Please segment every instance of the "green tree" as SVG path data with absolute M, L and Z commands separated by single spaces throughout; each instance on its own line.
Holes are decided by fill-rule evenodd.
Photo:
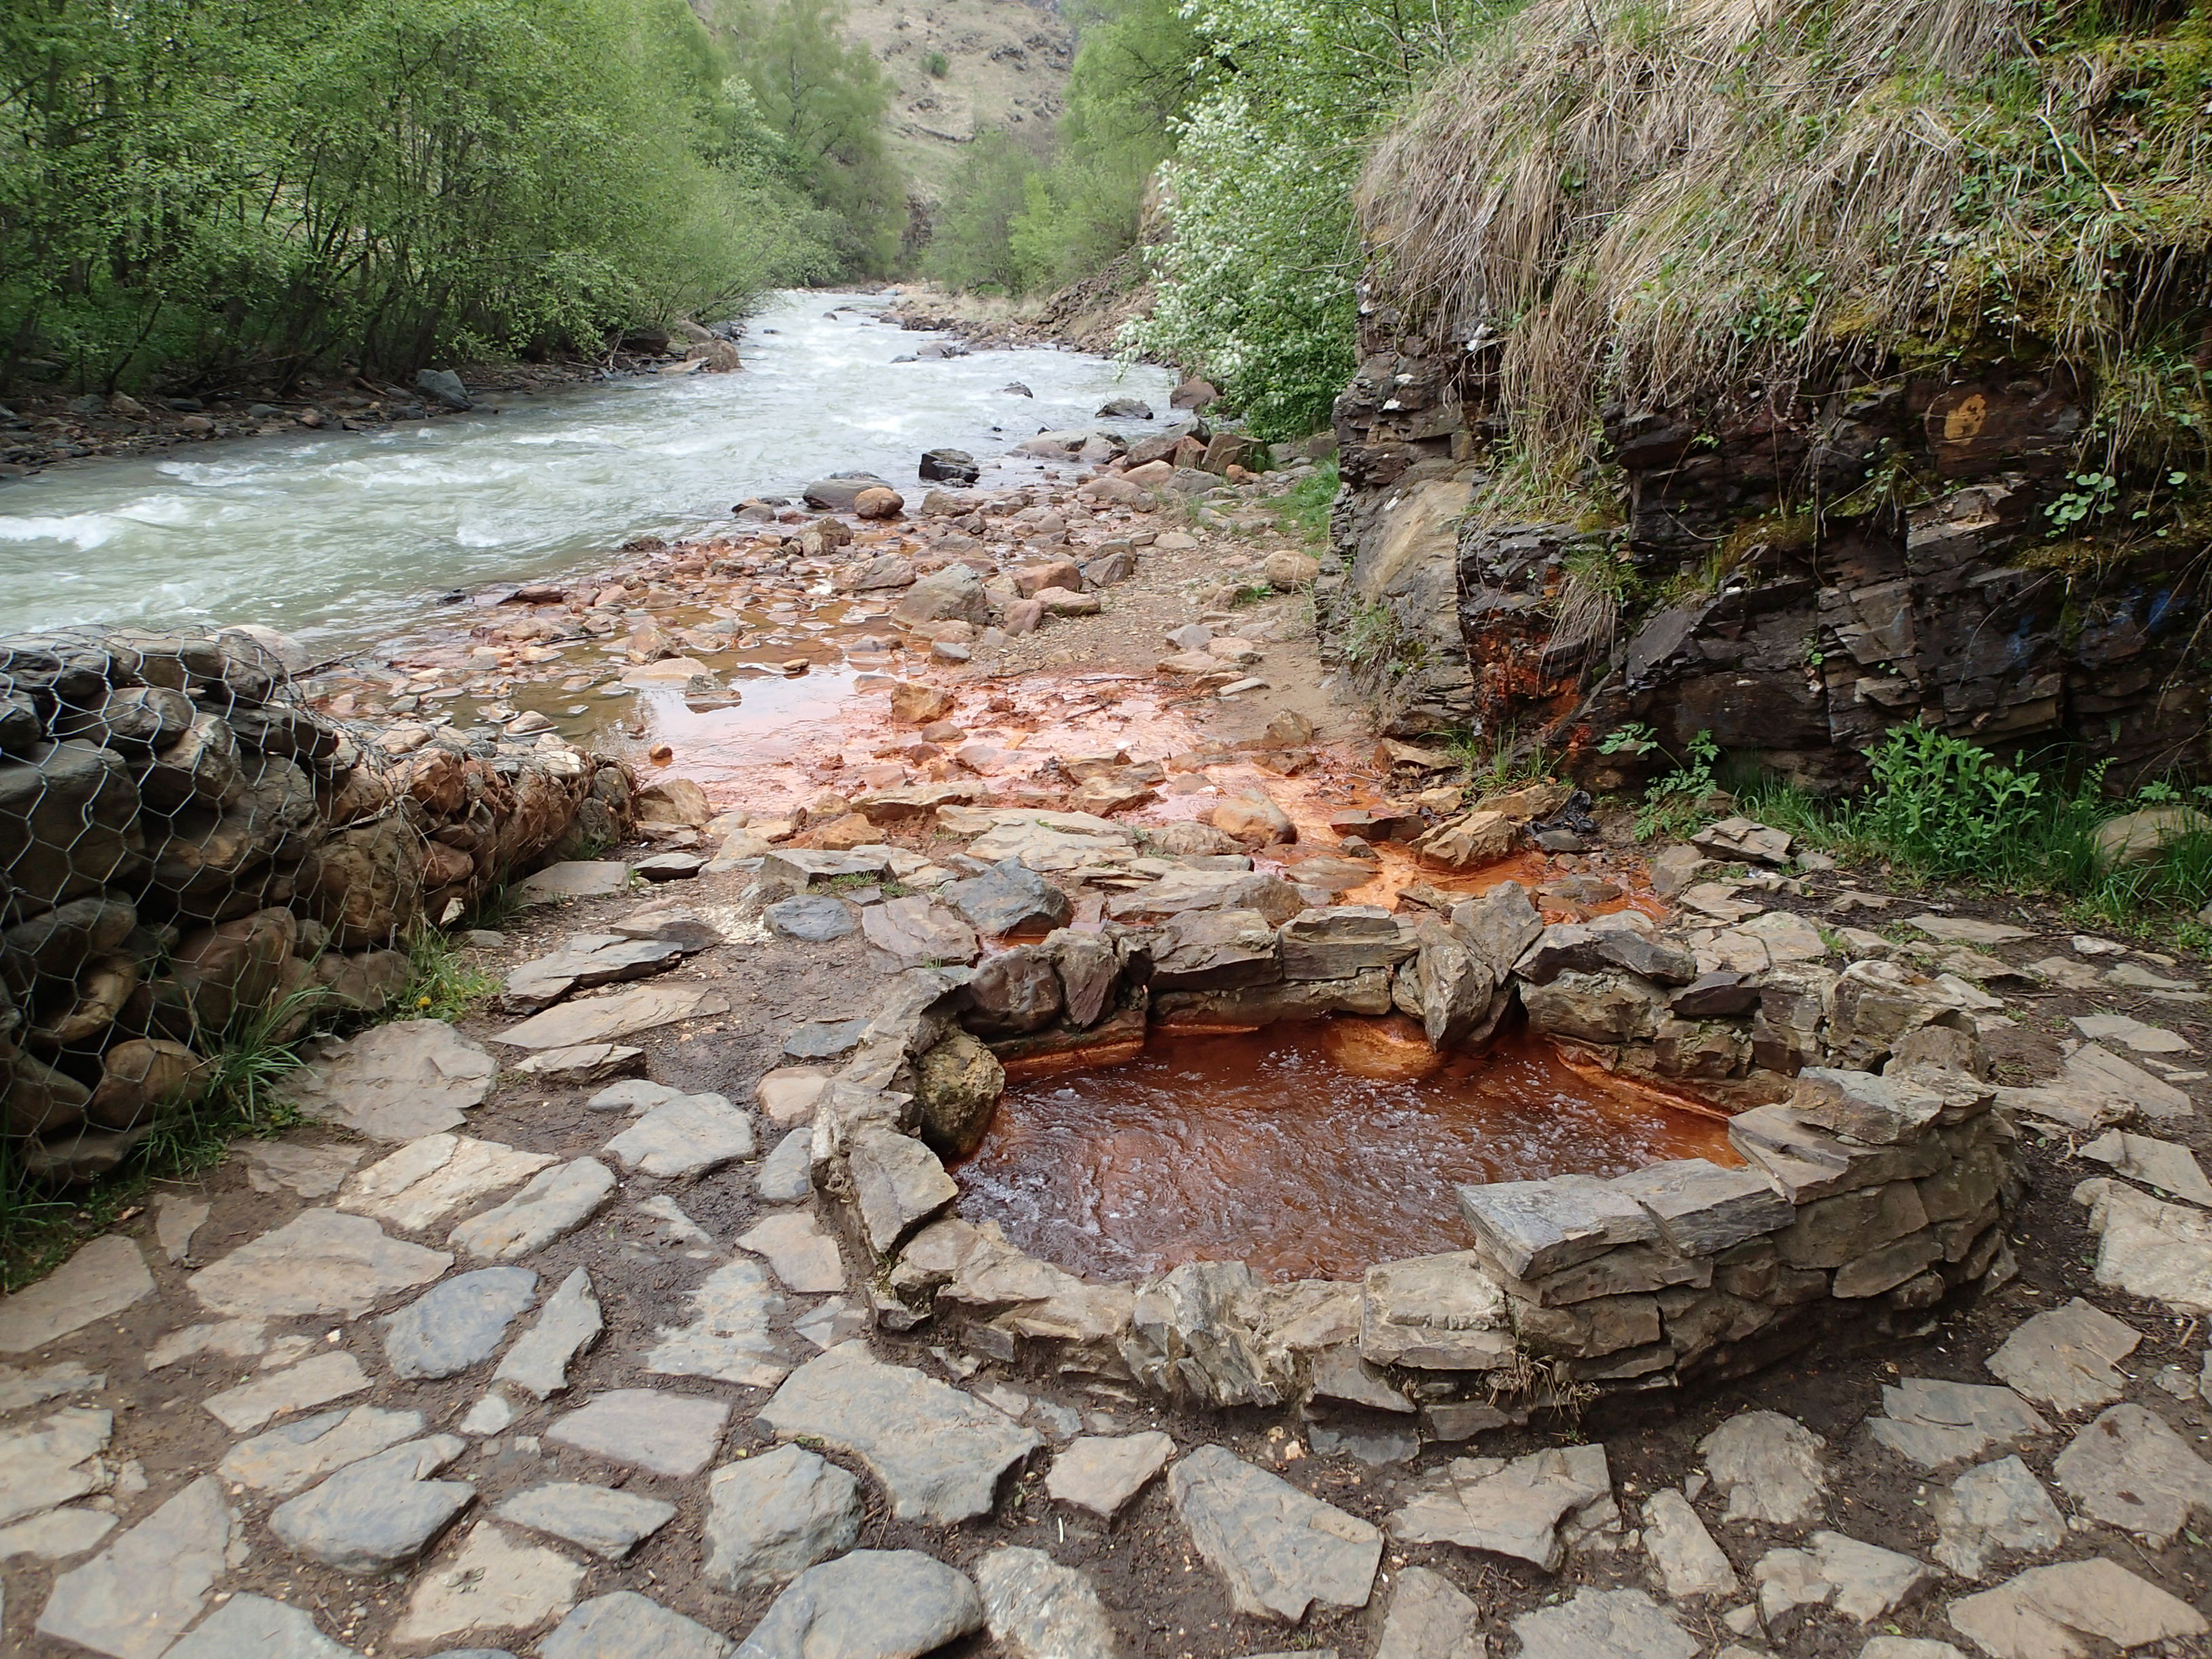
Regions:
M 1018 293 L 1029 287 L 1031 273 L 1015 251 L 1012 231 L 1043 165 L 1038 141 L 995 128 L 978 134 L 947 186 L 924 258 L 924 269 L 933 279 L 956 288 Z
M 846 13 L 837 0 L 778 0 L 772 5 L 732 9 L 722 15 L 764 121 L 780 135 L 792 176 L 836 227 L 839 258 L 850 274 L 888 275 L 897 258 L 908 214 L 904 183 L 885 146 L 883 130 L 892 88 L 865 46 L 848 43 L 841 32 Z
M 340 360 L 401 374 L 434 356 L 596 341 L 614 325 L 678 313 L 729 314 L 820 255 L 779 137 L 682 0 L 313 0 L 267 8 L 243 0 L 150 0 L 131 8 L 48 0 L 7 11 L 0 36 L 0 383 L 23 374 L 108 388 L 149 380 L 199 386 L 281 381 L 308 364 Z

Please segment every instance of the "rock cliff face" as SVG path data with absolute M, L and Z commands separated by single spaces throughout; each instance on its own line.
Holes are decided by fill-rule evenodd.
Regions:
M 1401 329 L 1395 313 L 1368 318 L 1360 368 L 1335 408 L 1345 481 L 1333 538 L 1344 572 L 1322 609 L 1324 638 L 1341 670 L 1382 704 L 1402 734 L 1464 726 L 1581 750 L 1626 721 L 1648 722 L 1672 749 L 1701 732 L 1815 786 L 1851 781 L 1866 745 L 1888 726 L 1914 721 L 2005 749 L 2075 740 L 2134 776 L 2205 761 L 2206 675 L 2190 658 L 2202 607 L 2185 575 L 2194 549 L 2101 562 L 2053 538 L 2050 506 L 2074 487 L 2066 474 L 2094 393 L 2066 374 L 2010 372 L 1970 380 L 1905 379 L 1863 393 L 1842 389 L 1745 408 L 1708 426 L 1669 412 L 1606 412 L 1605 453 L 1616 467 L 1622 524 L 1519 523 L 1486 503 L 1488 444 L 1501 428 L 1478 354 Z

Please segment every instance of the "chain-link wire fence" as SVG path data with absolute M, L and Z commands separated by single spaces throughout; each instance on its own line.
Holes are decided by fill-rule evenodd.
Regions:
M 507 877 L 555 850 L 617 840 L 629 823 L 630 782 L 623 769 L 552 741 L 526 748 L 450 731 L 383 731 L 320 715 L 299 690 L 283 638 L 258 629 L 195 633 L 99 629 L 0 639 L 0 1200 L 111 1170 L 152 1133 L 226 1085 L 225 1066 L 240 1046 L 288 1042 L 319 1018 L 373 1016 L 406 987 L 411 930 L 455 921 Z

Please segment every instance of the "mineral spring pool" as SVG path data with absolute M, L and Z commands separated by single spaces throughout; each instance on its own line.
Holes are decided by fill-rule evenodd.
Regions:
M 1468 1248 L 1473 1241 L 1459 1214 L 1455 1186 L 1578 1172 L 1607 1176 L 1667 1159 L 1702 1157 L 1734 1166 L 1723 1115 L 1571 1066 L 1541 1039 L 1507 1037 L 1482 1054 L 1434 1054 L 1409 1021 L 1340 1018 L 1215 1036 L 1153 1034 L 1139 1056 L 1123 1064 L 1010 1082 L 983 1146 L 958 1168 L 963 1218 L 997 1223 L 1018 1249 L 1095 1279 L 1136 1278 L 1193 1261 L 1244 1259 L 1265 1279 L 1352 1279 L 1376 1261 Z

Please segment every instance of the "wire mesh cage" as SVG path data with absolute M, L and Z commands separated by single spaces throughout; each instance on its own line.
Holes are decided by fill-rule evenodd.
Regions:
M 380 1009 L 407 984 L 410 931 L 453 921 L 506 877 L 570 837 L 612 841 L 628 821 L 630 782 L 622 769 L 556 744 L 525 753 L 451 732 L 392 744 L 374 728 L 332 720 L 309 706 L 282 636 L 246 628 L 210 634 L 125 629 L 71 630 L 0 640 L 0 1122 L 12 1179 L 57 1183 L 109 1170 L 164 1121 L 223 1085 L 222 1055 L 249 1030 L 256 1043 L 290 1039 L 321 1017 L 367 1016 Z

